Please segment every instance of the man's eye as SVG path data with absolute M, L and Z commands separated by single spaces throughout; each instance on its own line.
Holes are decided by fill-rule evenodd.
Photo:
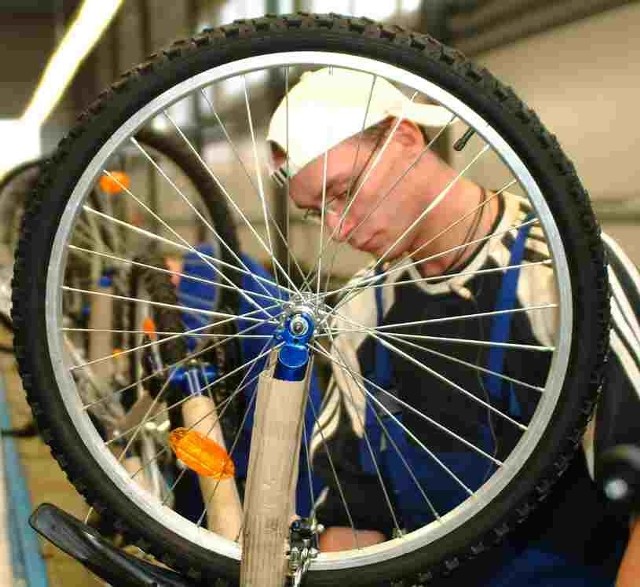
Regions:
M 321 219 L 322 215 L 321 208 L 307 208 L 304 214 L 303 218 L 306 219 L 310 218 L 315 219 Z M 342 195 L 335 196 L 325 202 L 325 215 L 331 208 L 331 204 L 339 199 L 345 195 L 341 194 Z

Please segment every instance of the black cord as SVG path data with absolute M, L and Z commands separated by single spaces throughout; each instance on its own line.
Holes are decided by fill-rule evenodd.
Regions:
M 29 438 L 37 436 L 38 434 L 37 428 L 35 423 L 33 420 L 28 423 L 18 428 L 8 429 L 4 429 L 0 430 L 0 435 L 4 436 L 20 438 Z
M 487 193 L 486 189 L 482 187 L 481 190 L 481 200 L 480 204 L 481 206 L 467 232 L 463 239 L 465 245 L 474 238 L 481 224 L 482 219 L 484 215 L 485 206 L 487 199 Z M 445 269 L 442 273 L 443 277 L 452 270 L 460 261 L 467 251 L 467 247 L 462 247 L 457 253 L 453 260 Z

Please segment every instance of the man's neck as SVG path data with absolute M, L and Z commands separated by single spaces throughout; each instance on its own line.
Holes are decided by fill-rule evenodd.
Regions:
M 455 171 L 444 166 L 432 179 L 423 194 L 426 208 L 432 206 L 431 210 L 425 215 L 417 230 L 409 251 L 413 261 L 424 261 L 417 266 L 422 276 L 433 276 L 451 272 L 457 267 L 462 267 L 484 242 L 463 246 L 470 241 L 476 241 L 487 235 L 493 227 L 499 212 L 499 204 L 497 199 L 470 180 L 459 178 Z

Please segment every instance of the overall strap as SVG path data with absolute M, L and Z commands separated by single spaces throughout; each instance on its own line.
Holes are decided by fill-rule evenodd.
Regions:
M 532 225 L 530 224 L 519 229 L 511 250 L 509 266 L 517 268 L 505 270 L 500 289 L 498 293 L 495 310 L 500 313 L 493 316 L 490 334 L 490 342 L 505 343 L 509 340 L 511 324 L 513 313 L 509 311 L 514 309 L 517 303 L 517 288 L 520 272 L 519 266 L 524 258 L 525 246 Z M 512 416 L 521 416 L 521 409 L 514 393 L 505 394 L 505 381 L 497 375 L 503 373 L 505 357 L 505 347 L 499 346 L 491 346 L 488 353 L 487 362 L 487 369 L 497 374 L 488 374 L 485 378 L 485 386 L 492 400 L 496 401 L 506 408 Z M 533 214 L 529 214 L 524 221 L 528 222 L 533 218 Z
M 360 459 L 363 471 L 369 474 L 376 474 L 376 463 L 384 480 L 395 510 L 405 518 L 402 495 L 411 490 L 413 481 L 407 467 L 414 469 L 409 448 L 408 437 L 401 426 L 403 419 L 401 407 L 388 394 L 395 396 L 397 392 L 391 355 L 388 349 L 377 340 L 374 340 L 374 362 L 371 378 L 378 386 L 389 393 L 384 395 L 378 388 L 365 383 L 367 389 L 387 410 L 380 409 L 370 398 L 366 403 L 365 429 L 369 442 L 369 446 L 364 438 L 360 444 Z M 382 324 L 384 318 L 383 289 L 377 286 L 375 293 L 376 316 L 378 325 Z
M 386 412 L 381 408 L 368 396 L 365 403 L 365 420 L 364 424 L 370 448 L 363 437 L 360 447 L 360 460 L 363 471 L 369 474 L 376 474 L 376 467 L 371 452 L 380 466 L 382 449 L 387 440 L 378 420 L 382 420 L 389 435 L 397 442 L 406 443 L 406 438 L 399 438 L 396 429 L 400 428 L 396 425 L 390 426 L 391 420 Z M 391 357 L 386 347 L 374 339 L 373 344 L 374 355 L 373 368 L 364 374 L 377 385 L 389 393 L 394 395 L 395 385 Z M 388 410 L 401 418 L 397 403 L 379 390 L 365 381 L 364 385 L 368 393 L 384 406 Z M 377 326 L 383 323 L 384 313 L 382 288 L 376 286 L 375 291 L 376 321 Z M 378 275 L 383 271 L 380 267 L 375 270 Z
M 407 465 L 415 471 L 407 433 L 385 412 L 375 408 L 373 401 L 367 400 L 366 405 L 365 429 L 377 463 L 386 482 L 394 495 L 398 511 L 406 518 L 405 523 L 409 523 L 413 514 L 409 508 L 404 512 L 403 504 L 410 508 L 403 496 L 411 493 L 414 487 L 414 482 L 407 470 Z M 374 339 L 374 366 L 367 374 L 377 385 L 395 395 L 396 387 L 390 351 L 378 341 Z M 510 310 L 515 307 L 517 300 L 517 286 L 520 272 L 519 268 L 505 270 L 497 297 L 496 310 Z M 498 375 L 489 375 L 486 379 L 486 387 L 493 401 L 501 401 L 507 404 L 512 415 L 517 416 L 521 411 L 514 394 L 510 394 L 507 402 L 505 395 L 503 381 Z M 509 341 L 512 313 L 504 312 L 493 317 L 490 333 L 490 340 L 494 342 L 504 342 Z M 509 266 L 520 266 L 524 257 L 525 245 L 532 225 L 528 225 L 519 229 L 511 250 Z M 488 355 L 487 369 L 499 374 L 503 372 L 505 357 L 504 347 L 491 346 Z M 391 411 L 398 422 L 402 423 L 402 411 L 398 409 L 398 405 L 372 386 L 365 383 L 369 393 L 373 395 Z M 376 474 L 376 469 L 366 442 L 363 438 L 360 444 L 360 458 L 364 473 Z M 376 316 L 378 325 L 383 322 L 384 314 L 382 288 L 375 287 Z M 390 444 L 380 425 L 382 421 L 395 447 Z M 404 461 L 397 455 L 396 446 L 403 455 Z M 528 215 L 525 221 L 529 221 L 534 216 Z

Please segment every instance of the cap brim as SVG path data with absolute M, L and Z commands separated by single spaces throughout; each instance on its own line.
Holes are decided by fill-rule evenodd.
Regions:
M 421 126 L 431 128 L 441 128 L 451 123 L 455 116 L 444 107 L 430 104 L 422 104 L 412 103 L 406 105 L 404 118 L 412 121 Z

